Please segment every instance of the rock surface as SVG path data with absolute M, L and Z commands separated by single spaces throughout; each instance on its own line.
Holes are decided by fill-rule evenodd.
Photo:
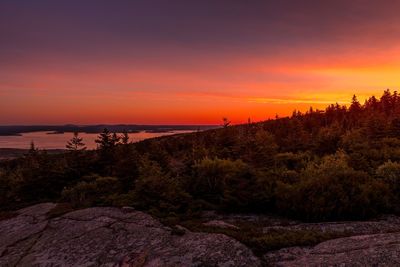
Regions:
M 220 228 L 225 229 L 238 229 L 240 228 L 234 225 L 223 221 L 217 220 L 213 220 L 202 224 L 205 226 L 208 226 Z
M 114 208 L 91 208 L 74 211 L 52 219 L 47 218 L 46 213 L 56 206 L 51 203 L 46 203 L 19 210 L 16 217 L 0 221 L 0 266 L 260 266 L 260 260 L 254 256 L 250 249 L 233 239 L 221 234 L 215 234 L 187 232 L 181 236 L 172 235 L 171 230 L 149 215 L 138 211 Z
M 45 203 L 18 210 L 15 217 L 0 221 L 0 266 L 122 266 L 126 267 L 151 266 L 258 266 L 262 265 L 273 266 L 400 266 L 400 218 L 393 216 L 388 216 L 379 220 L 364 222 L 350 222 L 311 224 L 303 223 L 287 223 L 279 225 L 276 221 L 268 219 L 271 224 L 262 228 L 266 231 L 276 229 L 324 231 L 342 231 L 349 232 L 355 236 L 330 240 L 311 247 L 290 247 L 267 253 L 260 259 L 254 256 L 250 249 L 237 241 L 222 234 L 196 233 L 180 226 L 175 226 L 175 232 L 170 228 L 163 225 L 157 220 L 149 215 L 129 207 L 120 208 L 91 208 L 69 212 L 52 218 L 48 215 L 57 205 L 52 203 Z M 237 226 L 216 220 L 207 222 L 212 226 Z M 180 230 L 177 236 L 176 229 Z
M 351 221 L 335 222 L 313 223 L 292 223 L 288 225 L 274 225 L 262 228 L 264 233 L 268 232 L 272 230 L 305 230 L 321 232 L 323 233 L 326 232 L 347 233 L 351 235 L 362 235 L 382 233 L 395 232 L 400 231 L 400 217 L 394 216 L 385 216 L 376 220 L 368 221 Z
M 264 256 L 264 260 L 275 266 L 400 266 L 400 233 L 390 233 L 386 234 L 380 234 L 356 236 L 331 240 L 322 243 L 312 248 L 300 248 L 298 247 L 282 249 L 278 251 L 269 253 Z

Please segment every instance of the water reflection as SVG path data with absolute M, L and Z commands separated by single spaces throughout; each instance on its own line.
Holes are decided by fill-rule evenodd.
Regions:
M 30 147 L 31 140 L 34 142 L 36 147 L 42 149 L 65 149 L 65 146 L 68 140 L 72 138 L 73 133 L 69 133 L 53 134 L 50 132 L 31 132 L 27 133 L 24 133 L 20 136 L 0 136 L 0 148 L 17 148 L 26 149 Z M 129 133 L 130 141 L 135 142 L 150 138 L 173 134 L 184 133 L 188 133 L 193 131 L 187 130 L 180 130 L 182 131 L 160 132 L 156 133 L 146 132 Z M 88 149 L 95 149 L 97 145 L 94 140 L 98 137 L 98 134 L 86 133 L 79 133 L 80 137 L 82 137 L 84 142 Z

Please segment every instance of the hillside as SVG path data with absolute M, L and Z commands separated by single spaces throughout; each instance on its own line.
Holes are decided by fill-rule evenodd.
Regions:
M 222 214 L 241 213 L 264 214 L 305 221 L 360 220 L 374 218 L 383 214 L 398 214 L 400 205 L 400 96 L 387 90 L 379 99 L 371 97 L 363 105 L 354 97 L 349 107 L 333 104 L 322 111 L 310 109 L 307 113 L 293 112 L 292 116 L 263 122 L 232 126 L 200 132 L 150 139 L 134 144 L 107 131 L 98 136 L 99 149 L 95 151 L 80 150 L 83 145 L 71 146 L 69 152 L 53 155 L 32 148 L 25 156 L 0 163 L 0 202 L 4 211 L 14 210 L 36 203 L 51 201 L 67 203 L 71 209 L 99 206 L 131 206 L 160 218 L 165 225 L 183 224 L 192 229 L 204 230 L 204 226 L 198 227 L 202 214 L 211 210 Z M 256 231 L 248 224 L 241 232 L 224 229 L 224 233 L 248 245 L 257 253 L 292 245 L 310 245 L 341 236 L 327 233 L 319 234 L 314 231 L 292 231 L 288 233 L 265 233 Z

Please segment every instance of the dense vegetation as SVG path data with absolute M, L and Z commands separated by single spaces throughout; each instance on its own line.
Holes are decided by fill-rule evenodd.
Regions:
M 119 136 L 105 130 L 99 137 L 97 151 L 84 150 L 84 141 L 76 134 L 68 144 L 68 152 L 56 155 L 49 155 L 32 147 L 23 158 L 0 162 L 0 201 L 2 209 L 12 209 L 37 202 L 50 201 L 68 202 L 77 207 L 100 205 L 128 205 L 149 211 L 160 216 L 195 216 L 199 211 L 213 209 L 225 212 L 248 212 L 271 213 L 307 220 L 362 219 L 384 213 L 398 213 L 400 205 L 400 96 L 386 89 L 380 99 L 372 97 L 361 105 L 354 96 L 350 106 L 330 105 L 324 111 L 310 109 L 307 113 L 293 112 L 292 116 L 258 123 L 230 126 L 225 122 L 224 128 L 147 140 L 137 143 L 130 143 L 126 134 Z

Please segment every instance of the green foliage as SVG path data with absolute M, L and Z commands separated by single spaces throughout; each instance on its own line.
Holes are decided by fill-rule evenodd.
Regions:
M 234 238 L 253 250 L 257 256 L 261 256 L 270 251 L 288 247 L 301 246 L 311 246 L 327 240 L 346 236 L 347 232 L 323 232 L 307 230 L 295 230 L 277 229 L 264 231 L 262 225 L 247 222 L 243 223 L 238 223 L 240 227 L 239 229 L 225 228 L 218 228 L 204 225 L 201 221 L 191 219 L 181 222 L 182 225 L 191 231 L 198 232 L 221 233 Z
M 111 205 L 111 200 L 112 195 L 119 191 L 120 184 L 117 178 L 113 177 L 103 177 L 94 175 L 92 176 L 87 176 L 82 178 L 83 181 L 78 182 L 76 185 L 70 188 L 65 188 L 62 193 L 63 200 L 67 201 L 72 204 L 73 207 L 85 207 L 96 206 Z
M 396 162 L 392 162 L 390 160 L 379 166 L 376 172 L 378 177 L 380 178 L 392 188 L 395 189 L 400 189 L 400 163 Z
M 297 183 L 291 184 L 279 184 L 276 195 L 277 199 L 277 208 L 297 216 L 303 217 L 308 220 L 324 220 L 354 218 L 363 218 L 375 215 L 385 210 L 388 205 L 388 187 L 383 183 L 373 179 L 366 173 L 361 171 L 357 171 L 350 167 L 347 162 L 347 155 L 343 152 L 339 152 L 333 155 L 324 157 L 320 163 L 311 162 L 301 173 L 301 178 Z
M 189 216 L 206 209 L 214 209 L 226 212 L 259 212 L 279 214 L 307 220 L 361 219 L 389 212 L 400 213 L 400 99 L 398 94 L 386 90 L 380 99 L 371 96 L 362 106 L 354 96 L 350 108 L 336 104 L 328 106 L 324 111 L 311 109 L 304 113 L 295 111 L 291 117 L 233 126 L 226 120 L 222 128 L 201 132 L 151 139 L 136 143 L 130 143 L 126 131 L 121 137 L 105 129 L 97 138 L 98 150 L 78 151 L 84 146 L 77 134 L 67 145 L 71 152 L 52 156 L 37 149 L 33 144 L 26 156 L 13 160 L 0 162 L 0 200 L 3 209 L 12 209 L 42 201 L 67 201 L 75 207 L 83 207 L 95 205 L 131 205 L 166 218 Z M 262 248 L 263 243 L 283 242 L 263 236 L 257 241 Z
M 230 160 L 225 160 L 216 158 L 214 159 L 205 158 L 193 166 L 194 174 L 188 178 L 187 187 L 189 192 L 196 198 L 201 198 L 213 204 L 221 204 L 225 202 L 232 204 L 237 201 L 240 202 L 240 199 L 246 192 L 249 181 L 252 177 L 248 165 L 239 160 L 234 161 Z M 236 203 L 236 207 L 240 203 Z
M 389 160 L 383 164 L 378 167 L 376 171 L 376 174 L 379 180 L 383 181 L 388 187 L 390 189 L 391 193 L 389 196 L 391 197 L 391 202 L 393 205 L 393 209 L 396 211 L 400 211 L 400 209 L 398 206 L 399 201 L 400 197 L 400 163 L 398 162 L 393 162 Z
M 183 191 L 179 180 L 175 177 L 171 177 L 167 174 L 163 172 L 160 166 L 156 162 L 145 159 L 141 163 L 140 170 L 140 174 L 137 180 L 136 180 L 134 189 L 131 193 L 134 201 L 133 205 L 143 209 L 151 209 L 156 213 L 160 215 L 163 214 L 167 214 L 171 212 L 182 212 L 186 211 L 189 205 L 191 198 L 189 194 Z

